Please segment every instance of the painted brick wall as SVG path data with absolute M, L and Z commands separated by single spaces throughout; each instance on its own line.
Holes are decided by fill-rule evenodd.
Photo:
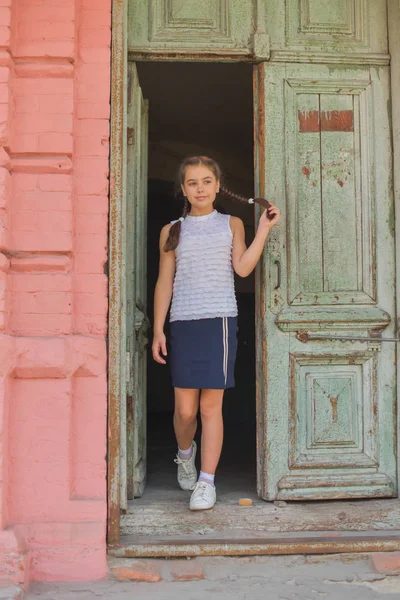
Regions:
M 107 258 L 111 0 L 0 0 L 0 529 L 0 578 L 22 583 L 31 580 L 81 580 L 101 578 L 106 574 L 106 417 L 107 395 L 106 366 L 107 280 L 104 270 Z

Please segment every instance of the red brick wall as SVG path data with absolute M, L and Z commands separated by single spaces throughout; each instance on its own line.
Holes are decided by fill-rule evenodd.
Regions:
M 0 0 L 0 455 L 0 527 L 9 531 L 0 533 L 0 562 L 14 543 L 21 557 L 5 570 L 14 581 L 20 581 L 29 570 L 32 580 L 78 580 L 100 578 L 106 573 L 106 417 L 107 395 L 106 367 L 107 279 L 104 272 L 107 258 L 111 0 Z

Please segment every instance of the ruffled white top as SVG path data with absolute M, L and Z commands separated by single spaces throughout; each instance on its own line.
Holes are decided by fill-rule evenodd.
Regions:
M 234 317 L 238 315 L 234 284 L 234 273 L 232 265 L 232 242 L 233 238 L 230 226 L 230 216 L 215 211 L 204 216 L 187 216 L 182 223 L 179 243 L 175 251 L 176 257 L 176 267 L 170 316 L 170 321 L 185 320 L 192 320 L 221 317 Z

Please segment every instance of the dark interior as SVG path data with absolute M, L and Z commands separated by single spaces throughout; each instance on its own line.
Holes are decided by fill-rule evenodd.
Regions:
M 181 160 L 188 154 L 204 154 L 212 156 L 219 162 L 223 172 L 225 185 L 234 191 L 249 196 L 253 195 L 253 112 L 252 67 L 246 64 L 174 63 L 148 63 L 138 63 L 139 77 L 144 96 L 149 102 L 149 170 L 148 193 L 148 316 L 153 323 L 153 296 L 158 270 L 158 240 L 161 227 L 181 215 L 182 203 L 175 195 L 176 185 L 174 178 Z M 224 402 L 225 442 L 216 480 L 217 485 L 242 493 L 256 491 L 256 443 L 254 301 L 254 276 L 236 280 L 236 290 L 239 308 L 238 350 L 235 375 L 237 387 L 226 391 Z M 147 395 L 148 417 L 148 478 L 144 497 L 153 497 L 157 489 L 176 486 L 174 458 L 177 450 L 172 423 L 174 399 L 168 368 L 154 362 L 151 356 L 152 329 L 149 334 Z M 216 203 L 216 209 L 241 217 L 245 223 L 247 242 L 254 236 L 254 208 L 220 197 Z M 196 435 L 200 437 L 200 425 Z

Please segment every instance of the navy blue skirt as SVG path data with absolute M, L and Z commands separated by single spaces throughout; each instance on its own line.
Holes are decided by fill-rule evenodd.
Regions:
M 237 317 L 224 317 L 218 318 L 182 321 L 174 321 L 170 323 L 170 362 L 172 381 L 174 387 L 190 389 L 225 389 L 235 386 L 234 371 L 237 348 Z

